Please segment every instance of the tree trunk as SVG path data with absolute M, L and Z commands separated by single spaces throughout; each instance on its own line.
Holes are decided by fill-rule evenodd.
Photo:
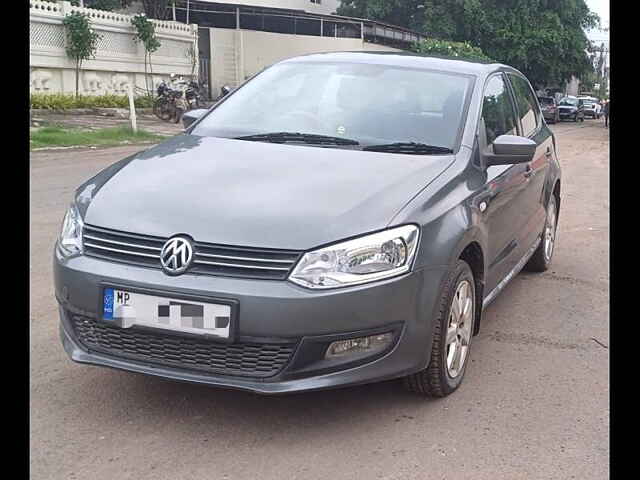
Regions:
M 80 60 L 76 60 L 75 83 L 75 97 L 78 98 L 79 92 L 79 74 L 81 62 Z
M 148 55 L 149 59 L 149 62 L 150 78 L 151 89 L 149 93 L 149 97 L 153 95 L 154 88 L 153 77 L 153 73 L 151 57 L 151 53 L 150 51 Z
M 144 63 L 145 73 L 145 84 L 147 92 L 147 96 L 148 94 L 149 96 L 148 72 L 147 74 L 147 56 L 148 54 L 145 49 Z

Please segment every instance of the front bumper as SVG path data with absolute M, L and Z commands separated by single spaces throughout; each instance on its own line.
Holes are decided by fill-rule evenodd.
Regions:
M 559 110 L 559 115 L 561 119 L 566 118 L 572 118 L 578 115 L 578 112 L 576 111 L 564 110 Z
M 70 358 L 77 362 L 104 366 L 178 380 L 271 394 L 347 386 L 402 377 L 426 367 L 430 353 L 433 317 L 446 267 L 423 269 L 395 278 L 367 285 L 335 290 L 311 291 L 285 281 L 256 280 L 185 274 L 178 277 L 169 277 L 159 270 L 120 264 L 83 256 L 62 259 L 54 253 L 54 276 L 56 296 L 60 305 L 60 334 L 63 345 Z M 101 314 L 102 289 L 105 284 L 114 284 L 133 289 L 153 289 L 174 297 L 185 295 L 224 298 L 239 302 L 235 343 L 250 342 L 257 344 L 284 341 L 295 345 L 295 351 L 275 374 L 265 377 L 201 371 L 190 366 L 125 355 L 89 345 L 80 338 L 74 316 L 81 315 L 88 322 L 99 321 Z M 330 341 L 392 331 L 394 340 L 387 350 L 371 357 L 346 358 L 341 361 L 324 360 L 324 353 Z

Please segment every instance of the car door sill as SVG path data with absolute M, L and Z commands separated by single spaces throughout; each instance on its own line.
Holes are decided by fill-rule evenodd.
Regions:
M 504 288 L 522 269 L 533 254 L 540 243 L 541 239 L 539 235 L 534 243 L 521 259 L 514 267 L 498 284 L 485 298 L 482 306 L 483 310 L 491 303 Z

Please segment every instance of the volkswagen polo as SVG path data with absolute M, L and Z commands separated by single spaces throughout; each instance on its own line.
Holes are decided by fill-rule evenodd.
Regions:
M 184 116 L 185 133 L 110 165 L 78 188 L 66 214 L 54 251 L 55 294 L 59 305 L 61 341 L 73 361 L 180 380 L 269 394 L 338 387 L 401 378 L 409 390 L 431 396 L 446 396 L 459 387 L 469 362 L 472 339 L 481 327 L 483 310 L 522 268 L 545 271 L 552 261 L 560 199 L 560 172 L 553 133 L 547 127 L 531 85 L 521 73 L 505 65 L 401 54 L 340 52 L 299 57 L 277 63 L 245 82 L 208 110 L 193 111 Z

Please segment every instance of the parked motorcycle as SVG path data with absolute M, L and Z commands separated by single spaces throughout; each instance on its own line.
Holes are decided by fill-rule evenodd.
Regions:
M 198 83 L 193 81 L 187 82 L 180 79 L 179 81 L 174 81 L 175 88 L 171 88 L 165 81 L 161 82 L 157 89 L 157 97 L 154 103 L 153 110 L 155 115 L 163 121 L 169 121 L 175 123 L 179 123 L 184 112 L 195 109 L 204 107 L 204 101 Z M 171 79 L 174 80 L 174 75 Z

